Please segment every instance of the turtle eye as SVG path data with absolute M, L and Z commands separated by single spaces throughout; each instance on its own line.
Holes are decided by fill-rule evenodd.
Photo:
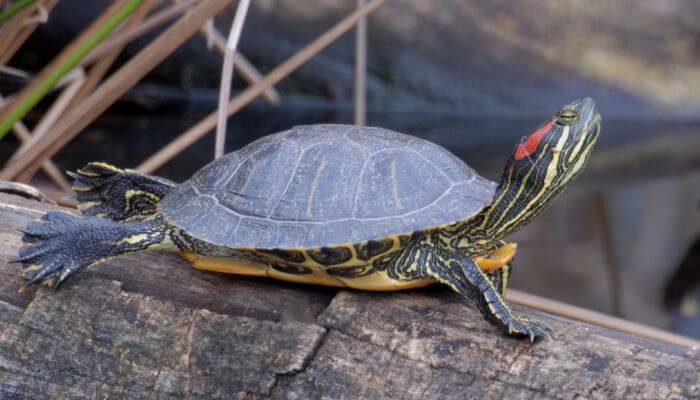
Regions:
M 575 121 L 579 118 L 579 114 L 574 110 L 568 109 L 563 109 L 558 112 L 557 117 L 557 122 L 561 125 L 567 125 Z

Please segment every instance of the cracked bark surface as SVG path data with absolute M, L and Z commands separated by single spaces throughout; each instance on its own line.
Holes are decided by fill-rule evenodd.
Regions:
M 174 256 L 145 253 L 117 258 L 100 268 L 80 275 L 56 291 L 43 289 L 18 295 L 20 268 L 7 262 L 21 242 L 18 227 L 54 207 L 0 194 L 0 390 L 0 398 L 25 399 L 45 398 L 222 399 L 340 399 L 423 398 L 594 399 L 621 398 L 650 399 L 700 399 L 700 357 L 697 352 L 546 314 L 536 315 L 558 331 L 558 339 L 535 344 L 506 338 L 487 325 L 475 309 L 447 290 L 433 289 L 396 293 L 338 292 L 282 282 L 241 278 L 196 271 Z
M 301 370 L 307 361 L 306 357 L 325 334 L 325 329 L 317 325 L 294 322 L 279 323 L 267 320 L 216 314 L 205 310 L 188 308 L 140 294 L 123 292 L 118 283 L 90 277 L 70 290 L 41 291 L 25 310 L 6 321 L 0 340 L 0 398 L 203 398 L 230 398 L 240 393 L 264 396 L 269 394 L 278 376 Z

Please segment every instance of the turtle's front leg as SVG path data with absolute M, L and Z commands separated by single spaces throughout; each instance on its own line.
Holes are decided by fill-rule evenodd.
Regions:
M 401 256 L 396 259 L 395 264 L 389 267 L 389 275 L 396 279 L 417 279 L 432 278 L 439 282 L 448 286 L 465 297 L 473 300 L 485 319 L 509 335 L 529 337 L 531 341 L 551 333 L 551 329 L 539 322 L 531 320 L 525 316 L 515 313 L 499 293 L 506 288 L 503 281 L 497 283 L 502 287 L 496 287 L 492 281 L 478 266 L 473 260 L 464 254 L 456 251 L 440 248 L 430 243 L 425 244 L 418 242 L 413 245 L 409 245 Z
M 486 275 L 501 296 L 504 296 L 509 283 L 510 278 L 512 270 L 512 263 L 504 265 L 500 268 L 492 272 L 485 272 Z
M 37 283 L 55 286 L 71 275 L 86 267 L 95 265 L 117 255 L 157 246 L 166 247 L 174 247 L 170 240 L 171 227 L 160 218 L 129 223 L 121 223 L 99 217 L 80 217 L 65 212 L 53 211 L 44 215 L 41 221 L 31 221 L 24 230 L 23 240 L 27 245 L 19 249 L 19 257 L 13 261 L 22 263 L 25 267 L 24 278 L 27 286 Z
M 171 189 L 176 183 L 163 178 L 145 175 L 132 170 L 124 170 L 103 162 L 91 162 L 74 173 L 68 172 L 74 179 L 72 188 L 76 193 L 76 197 L 79 202 L 79 208 L 84 215 L 105 217 L 118 221 L 127 221 L 147 219 L 157 212 L 157 204 Z

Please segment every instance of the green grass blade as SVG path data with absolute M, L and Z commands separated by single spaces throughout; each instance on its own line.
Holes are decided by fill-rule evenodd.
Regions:
M 99 44 L 120 24 L 134 12 L 137 7 L 141 4 L 142 0 L 130 0 L 120 9 L 79 46 L 42 81 L 38 84 L 36 88 L 18 104 L 13 104 L 6 118 L 0 122 L 0 140 L 7 134 L 14 124 L 26 115 L 57 83 L 63 76 L 71 70 L 94 48 Z
M 36 0 L 18 0 L 10 5 L 0 12 L 0 25 L 7 21 L 24 9 L 29 6 L 36 2 Z

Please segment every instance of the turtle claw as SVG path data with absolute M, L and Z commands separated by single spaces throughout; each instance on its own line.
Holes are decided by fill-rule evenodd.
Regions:
M 514 316 L 512 321 L 508 326 L 508 333 L 528 337 L 531 343 L 533 343 L 537 340 L 546 337 L 554 340 L 554 331 L 543 323 L 535 320 L 531 320 L 523 316 Z
M 40 281 L 46 281 L 60 266 L 56 265 L 40 266 L 42 265 L 33 264 L 25 269 L 24 274 L 25 284 L 29 286 L 33 285 Z
M 77 266 L 71 265 L 65 265 L 59 261 L 50 261 L 46 262 L 46 260 L 40 261 L 32 257 L 31 262 L 35 262 L 35 264 L 30 264 L 26 266 L 23 274 L 24 282 L 23 287 L 19 290 L 22 290 L 37 284 L 45 285 L 48 287 L 56 287 L 68 277 L 79 269 Z

